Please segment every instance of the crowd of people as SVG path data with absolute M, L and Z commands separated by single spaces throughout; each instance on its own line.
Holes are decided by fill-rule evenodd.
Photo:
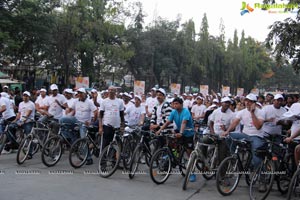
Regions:
M 49 89 L 43 88 L 32 93 L 27 91 L 21 93 L 18 89 L 11 91 L 6 85 L 2 89 L 0 103 L 0 112 L 4 120 L 23 127 L 25 134 L 29 133 L 33 125 L 32 120 L 44 120 L 50 117 L 56 119 L 58 123 L 80 124 L 80 137 L 84 137 L 87 125 L 99 126 L 99 134 L 103 136 L 103 149 L 113 138 L 113 128 L 124 128 L 125 122 L 129 126 L 142 126 L 146 130 L 153 130 L 157 135 L 171 130 L 177 138 L 181 138 L 190 151 L 193 149 L 193 137 L 200 125 L 206 124 L 210 133 L 225 137 L 231 135 L 220 146 L 220 160 L 224 159 L 228 152 L 234 152 L 235 147 L 230 139 L 240 139 L 245 138 L 251 141 L 253 158 L 251 163 L 254 170 L 262 160 L 253 152 L 264 144 L 264 137 L 268 134 L 280 134 L 287 121 L 291 123 L 285 142 L 289 143 L 293 140 L 300 140 L 300 104 L 298 95 L 270 94 L 257 96 L 251 93 L 244 96 L 222 96 L 218 92 L 206 96 L 200 93 L 188 94 L 167 94 L 163 88 L 153 88 L 145 95 L 136 95 L 132 92 L 117 93 L 117 89 L 112 86 L 101 92 L 94 89 L 88 91 L 84 88 L 73 89 L 67 88 L 63 90 L 63 94 L 59 93 L 58 85 L 52 84 Z M 7 153 L 18 146 L 11 140 L 6 145 L 3 151 Z M 73 141 L 77 140 L 75 135 L 66 128 L 62 133 Z M 295 149 L 295 162 L 299 164 L 300 156 L 300 144 Z M 87 165 L 94 164 L 91 155 L 88 156 Z M 196 181 L 196 176 L 192 175 L 189 181 Z M 4 130 L 3 123 L 0 127 L 0 135 Z M 151 122 L 145 125 L 147 118 Z M 10 126 L 13 133 L 15 127 Z M 39 119 L 35 119 L 38 114 Z

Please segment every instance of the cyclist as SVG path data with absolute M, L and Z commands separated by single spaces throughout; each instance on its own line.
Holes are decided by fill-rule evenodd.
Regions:
M 177 129 L 175 130 L 175 134 L 177 138 L 181 138 L 182 143 L 186 146 L 188 151 L 188 156 L 193 149 L 193 144 L 194 128 L 192 116 L 187 108 L 183 108 L 183 101 L 181 98 L 177 97 L 173 100 L 172 104 L 174 108 L 164 125 L 160 127 L 160 129 L 155 133 L 158 134 L 163 130 L 169 126 L 174 121 L 176 125 Z M 190 177 L 190 181 L 193 182 L 196 180 L 196 176 L 197 175 L 193 174 Z
M 36 111 L 42 115 L 43 116 L 45 116 L 48 110 L 47 103 L 49 97 L 47 95 L 47 90 L 43 88 L 41 89 L 40 90 L 40 95 L 35 102 L 35 107 Z
M 128 122 L 128 126 L 132 126 L 143 125 L 145 117 L 145 112 L 146 114 L 145 108 L 141 106 L 142 99 L 141 96 L 137 95 L 134 97 L 135 103 L 133 106 L 128 107 L 125 111 L 125 115 L 127 115 Z
M 199 96 L 196 99 L 197 104 L 192 107 L 191 111 L 193 119 L 197 122 L 201 124 L 201 123 L 199 122 L 203 120 L 205 115 L 206 107 L 207 106 L 203 105 L 203 97 Z
M 149 119 L 152 115 L 152 111 L 155 105 L 157 105 L 158 101 L 157 103 L 156 92 L 156 88 L 152 88 L 151 91 L 151 96 L 147 98 L 146 102 L 145 106 L 146 104 L 146 112 L 148 118 L 149 116 Z
M 103 133 L 103 143 L 102 148 L 106 147 L 113 140 L 114 132 L 114 128 L 124 128 L 124 107 L 123 102 L 116 98 L 116 88 L 112 86 L 111 85 L 108 89 L 108 98 L 107 98 L 103 100 L 101 105 L 100 105 L 99 126 L 99 134 L 102 135 Z

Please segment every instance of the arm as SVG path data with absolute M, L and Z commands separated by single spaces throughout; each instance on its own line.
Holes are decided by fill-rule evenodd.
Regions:
M 240 122 L 240 120 L 241 119 L 238 118 L 234 119 L 227 130 L 223 133 L 222 132 L 222 136 L 226 136 L 232 131 L 233 131 Z
M 166 123 L 164 123 L 156 133 L 156 135 L 160 134 L 161 131 L 165 129 L 165 128 L 171 124 L 171 122 L 167 120 Z
M 104 111 L 101 110 L 99 116 L 99 134 L 102 135 L 103 131 L 103 121 Z
M 209 125 L 211 134 L 215 134 L 214 127 L 214 122 L 212 121 L 210 121 Z

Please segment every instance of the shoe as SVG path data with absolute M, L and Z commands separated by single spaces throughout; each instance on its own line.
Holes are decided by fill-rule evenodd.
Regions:
M 260 184 L 258 189 L 260 193 L 263 193 L 267 191 L 267 187 L 265 183 L 262 183 Z
M 28 160 L 32 159 L 32 155 L 29 154 L 27 157 L 27 161 Z
M 7 150 L 4 148 L 1 153 L 2 154 L 8 154 L 12 153 L 12 149 Z
M 86 165 L 92 165 L 93 164 L 93 160 L 91 159 L 89 159 L 86 161 Z
M 189 178 L 190 183 L 191 182 L 195 182 L 196 180 L 196 175 L 195 174 L 191 174 Z

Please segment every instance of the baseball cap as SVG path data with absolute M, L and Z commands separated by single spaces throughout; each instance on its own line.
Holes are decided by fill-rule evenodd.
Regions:
M 50 90 L 58 90 L 58 86 L 56 84 L 52 84 L 50 87 Z
M 86 92 L 85 88 L 81 88 L 77 89 L 77 92 L 86 93 Z
M 91 92 L 92 93 L 96 93 L 98 91 L 96 89 L 92 89 Z
M 226 102 L 231 102 L 231 99 L 229 97 L 225 97 L 221 99 L 221 103 Z
M 165 96 L 166 96 L 166 93 L 164 89 L 162 88 L 160 88 L 156 90 L 156 92 L 160 92 L 161 93 Z
M 197 96 L 196 99 L 199 99 L 203 100 L 203 97 L 199 96 Z
M 24 94 L 22 95 L 26 95 L 30 97 L 30 92 L 26 91 L 22 93 Z
M 255 95 L 252 93 L 251 93 L 247 95 L 246 98 L 247 99 L 253 101 L 255 101 L 256 103 L 257 99 L 256 95 Z
M 285 98 L 280 94 L 276 94 L 274 97 L 275 100 L 280 99 L 280 98 L 283 99 Z
M 142 100 L 142 99 L 140 95 L 135 95 L 135 98 L 138 98 L 141 102 Z
M 68 88 L 69 89 L 65 89 L 65 93 L 67 93 L 74 94 L 73 90 Z
M 219 100 L 217 99 L 213 99 L 213 101 L 211 102 L 215 103 L 219 103 Z
M 10 88 L 6 85 L 4 85 L 3 88 Z
M 129 97 L 127 98 L 132 98 L 132 96 L 126 92 L 125 93 L 124 91 L 123 96 Z
M 46 92 L 48 91 L 44 88 L 42 88 L 41 87 L 40 92 Z
M 151 90 L 156 91 L 156 88 L 154 87 L 152 88 L 151 89 Z

